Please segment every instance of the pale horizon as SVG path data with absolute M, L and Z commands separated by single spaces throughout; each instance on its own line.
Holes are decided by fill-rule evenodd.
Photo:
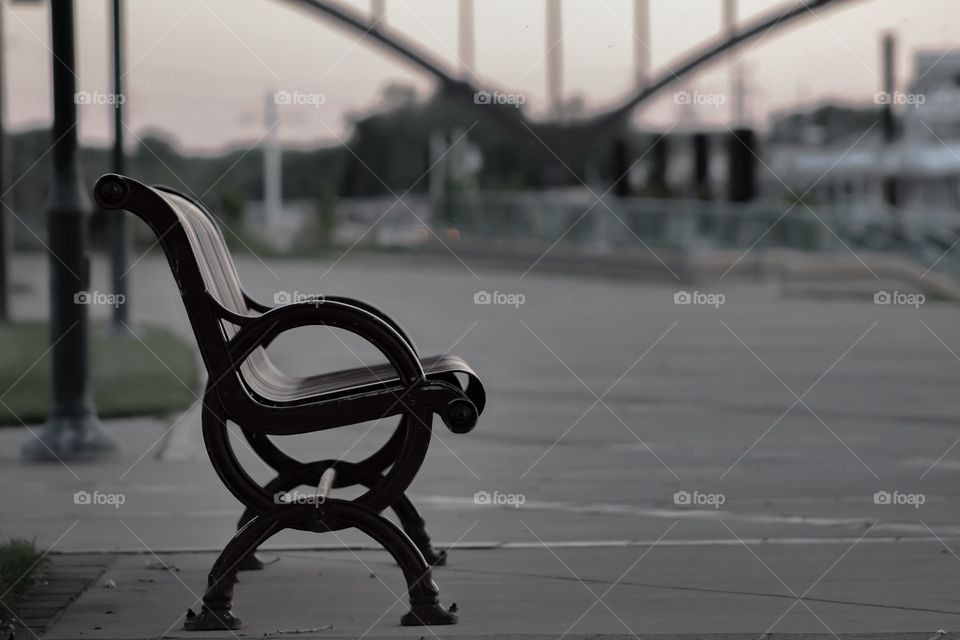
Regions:
M 161 132 L 186 151 L 208 153 L 255 143 L 264 132 L 263 107 L 267 95 L 278 90 L 323 93 L 323 105 L 283 111 L 279 132 L 284 145 L 335 144 L 349 134 L 348 116 L 376 108 L 383 88 L 395 82 L 414 86 L 422 97 L 432 89 L 432 79 L 351 33 L 284 3 L 259 0 L 169 0 L 159 4 L 127 0 L 127 125 L 130 145 L 146 133 Z M 949 28 L 960 16 L 960 4 L 946 0 L 857 0 L 837 9 L 820 10 L 811 18 L 741 47 L 731 56 L 745 72 L 751 124 L 763 128 L 771 114 L 831 102 L 869 105 L 880 86 L 879 57 L 881 35 L 889 30 L 898 36 L 896 86 L 902 91 L 913 76 L 913 57 L 919 51 L 952 51 L 960 41 Z M 633 87 L 632 3 L 628 0 L 563 1 L 564 98 L 582 97 L 590 113 L 620 102 Z M 523 93 L 533 118 L 543 117 L 548 105 L 543 54 L 545 39 L 543 0 L 485 0 L 476 3 L 476 68 L 482 86 Z M 4 3 L 8 126 L 15 131 L 48 126 L 51 119 L 49 29 L 46 7 Z M 662 72 L 683 53 L 715 36 L 720 26 L 720 0 L 651 0 L 653 75 Z M 451 0 L 388 0 L 387 25 L 422 45 L 456 71 L 457 3 Z M 80 91 L 110 93 L 109 1 L 85 0 L 77 4 Z M 726 94 L 731 83 L 723 60 L 670 89 L 637 112 L 640 125 L 662 129 L 676 123 L 681 113 L 671 98 L 677 89 Z M 87 145 L 106 145 L 111 137 L 112 106 L 86 105 L 81 107 L 80 140 Z M 782 0 L 740 0 L 740 22 L 787 5 Z M 729 101 L 720 107 L 702 106 L 695 115 L 705 127 L 720 126 L 729 119 Z M 368 0 L 343 0 L 345 5 L 365 13 Z

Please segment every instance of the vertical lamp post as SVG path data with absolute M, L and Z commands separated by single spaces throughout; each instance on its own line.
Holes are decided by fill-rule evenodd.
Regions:
M 13 244 L 11 220 L 4 206 L 0 204 L 0 322 L 5 322 L 9 320 L 9 278 L 8 261 L 12 251 Z M 4 83 L 5 77 L 5 69 L 3 31 L 3 15 L 4 7 L 0 4 L 0 202 L 5 202 L 10 164 L 4 107 L 6 100 L 6 95 Z
M 87 307 L 81 293 L 87 288 L 89 274 L 89 260 L 86 252 L 87 226 L 91 205 L 82 185 L 78 162 L 78 153 L 74 7 L 73 0 L 51 0 L 54 118 L 52 131 L 53 147 L 53 170 L 47 214 L 50 260 L 50 329 L 52 345 L 53 404 L 44 432 L 23 447 L 23 456 L 30 461 L 96 459 L 114 453 L 118 448 L 117 444 L 104 430 L 95 412 L 89 381 L 88 334 Z
M 881 39 L 883 89 L 888 99 L 882 107 L 881 118 L 885 155 L 896 157 L 896 144 L 898 136 L 896 118 L 893 109 L 893 97 L 896 85 L 896 36 L 892 33 L 885 33 Z M 903 213 L 900 207 L 900 181 L 898 175 L 894 174 L 882 176 L 882 193 L 884 202 L 888 205 L 891 215 L 891 230 L 892 248 L 896 250 L 904 250 L 908 248 L 908 240 L 904 226 Z
M 129 294 L 126 277 L 130 240 L 125 212 L 114 212 L 109 217 L 109 238 L 113 292 L 122 303 L 114 305 L 113 318 L 113 329 L 122 333 L 126 332 L 129 325 Z M 112 154 L 112 172 L 123 175 L 125 171 L 123 124 L 123 110 L 126 96 L 123 92 L 123 25 L 122 0 L 112 0 L 113 52 L 114 136 Z
M 636 85 L 638 89 L 645 87 L 649 79 L 651 52 L 651 32 L 649 0 L 634 0 L 633 25 L 634 45 L 634 69 Z
M 547 91 L 552 115 L 559 120 L 563 118 L 563 47 L 562 8 L 560 0 L 546 0 L 546 48 L 545 52 L 547 72 Z
M 462 74 L 464 79 L 472 84 L 476 82 L 476 71 L 475 56 L 476 52 L 475 39 L 475 15 L 474 0 L 459 0 L 458 9 L 458 48 Z

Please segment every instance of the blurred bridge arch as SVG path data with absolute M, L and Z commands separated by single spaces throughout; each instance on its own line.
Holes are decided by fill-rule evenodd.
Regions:
M 806 18 L 820 17 L 816 10 L 836 8 L 859 0 L 798 0 L 761 16 L 743 25 L 727 37 L 708 42 L 669 65 L 665 71 L 645 82 L 643 87 L 617 105 L 591 117 L 572 124 L 583 135 L 592 136 L 617 126 L 636 109 L 670 85 L 713 61 L 720 56 L 740 46 Z M 474 93 L 487 87 L 470 84 L 424 48 L 397 31 L 382 28 L 362 15 L 332 0 L 284 0 L 290 4 L 301 7 L 347 28 L 361 33 L 392 53 L 437 79 L 447 94 L 473 104 Z M 487 109 L 498 121 L 509 127 L 517 127 L 525 118 L 515 109 Z

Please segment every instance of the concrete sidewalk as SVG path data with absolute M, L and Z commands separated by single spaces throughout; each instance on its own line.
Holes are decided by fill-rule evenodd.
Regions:
M 923 638 L 960 626 L 956 581 L 960 578 L 960 512 L 957 383 L 960 378 L 960 308 L 951 305 L 875 306 L 870 299 L 843 301 L 784 298 L 773 285 L 717 283 L 727 300 L 721 307 L 673 304 L 678 286 L 551 277 L 425 268 L 398 258 L 391 268 L 346 261 L 319 284 L 327 264 L 296 261 L 265 266 L 242 256 L 238 269 L 255 296 L 270 301 L 276 291 L 351 291 L 384 307 L 406 325 L 424 353 L 452 350 L 468 358 L 488 384 L 490 403 L 476 432 L 458 437 L 440 428 L 411 494 L 440 545 L 456 543 L 449 566 L 435 572 L 446 602 L 460 605 L 462 625 L 434 631 L 441 637 L 532 634 L 585 636 L 672 633 L 771 633 L 917 632 Z M 109 422 L 125 449 L 119 460 L 91 465 L 24 465 L 18 447 L 31 436 L 25 429 L 0 429 L 0 534 L 30 537 L 58 553 L 117 553 L 107 573 L 117 588 L 94 587 L 70 606 L 48 636 L 57 639 L 183 636 L 180 617 L 201 593 L 215 553 L 230 538 L 241 509 L 210 468 L 194 415 Z M 286 533 L 269 540 L 267 554 L 281 558 L 265 572 L 243 576 L 235 605 L 250 638 L 285 629 L 320 629 L 298 637 L 432 636 L 429 631 L 399 628 L 400 571 L 356 531 L 340 536 Z M 345 337 L 349 350 L 325 333 L 300 333 L 277 340 L 270 357 L 293 374 L 348 367 L 376 356 Z M 160 322 L 190 336 L 167 265 L 151 255 L 134 270 L 134 320 Z M 283 447 L 303 458 L 362 457 L 384 441 L 390 424 L 283 439 Z M 521 307 L 472 304 L 477 290 L 524 293 Z M 123 496 L 122 505 L 74 503 L 76 491 Z M 271 475 L 238 441 L 238 454 L 260 481 Z M 519 507 L 478 503 L 478 492 L 523 499 Z M 181 567 L 177 574 L 146 568 L 155 555 Z M 14 307 L 39 315 L 44 302 L 35 300 Z
M 960 610 L 955 595 L 960 579 L 954 566 L 944 563 L 939 548 L 927 543 L 864 544 L 851 551 L 821 582 L 816 580 L 851 546 L 845 542 L 802 549 L 779 545 L 717 547 L 709 545 L 618 548 L 544 548 L 452 551 L 450 566 L 434 571 L 445 604 L 457 603 L 462 618 L 458 626 L 432 628 L 438 637 L 589 634 L 730 633 L 757 638 L 764 632 L 829 634 L 848 632 L 925 631 L 928 639 L 937 629 L 955 629 L 960 623 Z M 235 612 L 245 623 L 238 635 L 249 637 L 431 637 L 427 629 L 400 627 L 398 618 L 407 610 L 400 571 L 384 552 L 284 552 L 263 572 L 243 573 L 235 593 Z M 115 582 L 116 588 L 92 588 L 70 607 L 47 639 L 169 637 L 229 637 L 228 633 L 188 633 L 181 630 L 185 608 L 196 607 L 213 556 L 209 554 L 165 554 L 161 558 L 177 572 L 147 568 L 158 561 L 154 556 L 118 556 L 101 580 Z M 891 554 L 902 571 L 890 580 Z

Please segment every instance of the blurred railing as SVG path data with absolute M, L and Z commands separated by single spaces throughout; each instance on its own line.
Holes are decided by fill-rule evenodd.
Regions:
M 902 210 L 880 205 L 869 207 L 851 207 L 841 213 L 836 211 L 832 215 L 832 225 L 838 236 L 852 247 L 871 252 L 900 254 L 929 270 L 960 278 L 960 251 L 956 246 L 960 241 L 960 212 L 952 211 Z
M 615 249 L 643 245 L 683 249 L 747 247 L 760 238 L 762 244 L 816 250 L 826 248 L 824 234 L 829 235 L 816 221 L 797 214 L 783 216 L 787 205 L 780 203 L 766 204 L 739 204 L 697 200 L 621 198 L 606 196 L 600 202 L 587 192 L 510 194 L 482 192 L 450 196 L 442 203 L 441 214 L 464 235 L 523 238 Z
M 548 247 L 602 258 L 602 254 L 646 253 L 646 247 L 667 249 L 674 255 L 687 255 L 698 252 L 780 248 L 809 252 L 849 253 L 847 250 L 902 254 L 922 266 L 960 278 L 960 250 L 951 250 L 960 238 L 960 211 L 956 215 L 894 210 L 880 203 L 832 206 L 771 200 L 739 203 L 685 199 L 648 199 L 607 196 L 600 201 L 584 189 L 550 191 L 506 192 L 483 191 L 454 193 L 435 200 L 425 195 L 407 195 L 400 204 L 393 198 L 339 199 L 335 211 L 338 244 L 351 244 L 360 238 L 371 245 L 418 248 L 438 238 L 471 250 L 484 249 L 492 253 L 515 250 L 542 251 Z

